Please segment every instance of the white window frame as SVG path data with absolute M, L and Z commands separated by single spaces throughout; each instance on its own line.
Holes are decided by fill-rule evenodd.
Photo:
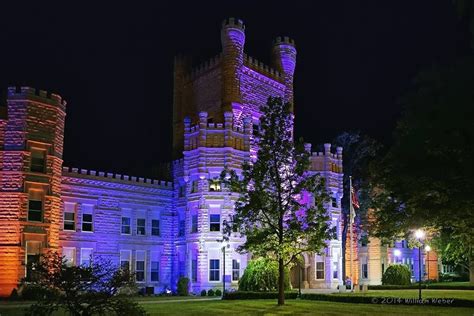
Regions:
M 152 251 L 150 254 L 150 282 L 160 282 L 160 268 L 161 268 L 159 252 L 155 251 Z M 158 271 L 156 271 L 158 276 L 158 280 L 152 280 L 153 266 L 153 262 L 157 262 L 158 264 Z
M 144 217 L 140 218 L 136 218 L 136 229 L 135 231 L 137 236 L 146 236 L 146 218 L 142 218 Z M 139 227 L 141 227 L 143 227 L 144 231 L 143 232 L 145 233 L 141 234 L 137 233 L 139 232 Z M 141 225 L 139 226 L 138 223 L 139 220 L 143 220 L 144 221 L 144 225 L 142 226 Z
M 81 222 L 81 231 L 85 233 L 93 233 L 94 231 L 94 206 L 90 204 L 83 204 L 81 208 L 82 209 Z M 84 230 L 84 223 L 90 223 L 91 225 L 91 230 Z M 91 221 L 89 222 L 90 221 L 85 222 L 84 219 L 84 215 L 91 215 Z M 86 207 L 87 205 L 87 209 Z
M 90 251 L 90 255 L 88 257 L 89 264 L 91 264 L 93 259 L 93 248 L 81 248 L 80 253 L 80 264 L 81 266 L 84 265 L 84 259 L 85 255 L 84 252 L 86 251 Z
M 132 220 L 130 216 L 121 216 L 121 227 L 120 229 L 121 235 L 131 235 L 132 231 Z M 123 224 L 123 220 L 124 218 L 128 218 L 129 222 L 128 227 L 129 229 L 129 233 L 124 233 L 123 230 L 124 227 L 127 227 L 127 225 L 125 225 Z
M 119 262 L 121 269 L 122 267 L 122 262 L 128 262 L 128 267 L 129 271 L 131 270 L 131 266 L 132 260 L 131 255 L 132 257 L 132 251 L 130 250 L 120 250 L 120 262 Z M 129 259 L 127 260 L 122 260 L 122 258 Z M 124 254 L 124 256 L 121 255 Z
M 77 220 L 76 203 L 65 202 L 64 204 L 63 221 L 63 231 L 76 231 L 77 227 Z M 66 222 L 72 222 L 74 227 L 73 229 L 66 229 L 65 224 L 66 226 Z M 66 214 L 71 214 L 71 212 L 73 215 L 73 220 L 66 220 Z M 71 206 L 72 208 L 72 213 L 70 210 L 68 210 L 68 206 Z
M 144 263 L 144 265 L 143 270 L 139 270 L 142 271 L 143 271 L 143 280 L 139 281 L 140 280 L 136 280 L 137 283 L 145 283 L 147 279 L 146 270 L 147 265 L 146 264 L 146 251 L 141 250 L 137 250 L 135 253 L 135 277 L 138 271 L 137 266 L 139 261 L 143 261 Z M 143 260 L 137 260 L 138 258 L 138 254 L 143 254 Z
M 325 257 L 316 256 L 315 261 L 315 280 L 325 280 L 326 268 Z M 322 271 L 323 278 L 318 278 L 318 271 L 320 272 Z M 323 269 L 318 269 L 318 263 L 322 263 L 323 265 Z
M 240 269 L 241 265 L 240 259 L 235 258 L 237 259 L 232 259 L 232 282 L 237 282 L 239 281 L 241 277 L 241 273 Z M 238 271 L 238 279 L 234 279 L 234 272 Z M 234 261 L 238 263 L 238 268 L 236 269 L 234 269 Z
M 66 265 L 71 266 L 75 266 L 76 264 L 76 248 L 74 247 L 63 247 L 62 250 L 62 254 L 64 258 L 66 261 Z M 66 250 L 71 250 L 72 252 L 72 260 L 70 263 L 70 261 L 65 255 Z
M 151 236 L 153 236 L 157 237 L 161 236 L 161 223 L 160 219 L 156 218 L 151 220 Z M 158 227 L 154 227 L 153 225 L 153 221 L 158 221 Z M 158 229 L 158 234 L 153 234 L 153 229 Z
M 216 212 L 217 213 L 210 213 L 209 216 L 209 232 L 213 233 L 217 233 L 221 232 L 222 228 L 222 218 L 221 214 Z M 216 215 L 219 216 L 219 229 L 217 230 L 211 230 L 211 226 L 212 224 L 216 224 L 218 222 L 213 222 L 212 223 L 211 218 L 214 214 L 215 217 Z

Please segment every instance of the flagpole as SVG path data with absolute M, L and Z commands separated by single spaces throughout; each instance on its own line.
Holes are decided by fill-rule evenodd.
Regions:
M 350 199 L 349 203 L 350 207 L 350 218 L 349 222 L 350 226 L 349 225 L 350 235 L 350 272 L 351 286 L 351 290 L 352 292 L 354 287 L 353 270 L 353 255 L 352 257 L 353 249 L 353 214 L 352 207 L 353 209 L 352 200 L 352 176 L 349 176 L 350 184 L 350 190 L 349 188 L 350 194 Z

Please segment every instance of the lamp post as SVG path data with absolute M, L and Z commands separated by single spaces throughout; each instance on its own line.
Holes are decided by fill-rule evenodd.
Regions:
M 428 245 L 425 246 L 426 258 L 427 274 L 427 281 L 431 280 L 430 279 L 429 268 L 430 261 L 429 263 L 429 253 L 431 249 L 432 248 Z
M 415 236 L 418 240 L 420 243 L 419 248 L 418 246 L 419 256 L 419 298 L 420 302 L 422 298 L 421 290 L 422 292 L 422 286 L 421 281 L 422 283 L 421 277 L 422 279 L 421 267 L 422 267 L 421 263 L 422 259 L 421 256 L 422 240 L 425 235 L 424 231 L 420 229 L 419 229 L 415 231 Z
M 227 243 L 225 239 L 219 240 L 219 239 L 216 241 L 223 243 L 223 245 L 221 249 L 223 253 L 223 270 L 222 279 L 223 285 L 222 283 L 223 289 L 222 294 L 222 298 L 224 298 L 225 292 L 226 283 L 225 276 L 225 262 L 226 252 L 226 248 L 230 248 L 230 245 Z
M 301 298 L 301 266 L 299 260 L 298 261 L 298 297 Z

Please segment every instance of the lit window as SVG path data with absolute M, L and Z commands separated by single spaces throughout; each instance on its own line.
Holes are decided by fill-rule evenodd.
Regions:
M 179 227 L 178 236 L 180 236 L 180 237 L 185 235 L 185 220 L 180 220 L 179 223 Z
M 30 170 L 33 172 L 37 172 L 44 173 L 45 171 L 45 151 L 43 150 L 32 149 L 31 156 L 31 161 Z
M 197 282 L 197 259 L 193 259 L 191 262 L 191 278 L 192 282 Z
M 191 233 L 197 233 L 198 229 L 198 218 L 197 214 L 193 214 L 191 220 L 192 220 L 191 227 Z
M 42 194 L 43 192 L 39 190 L 30 190 L 29 193 L 28 214 L 28 221 L 42 222 L 43 218 L 43 203 Z
M 218 259 L 211 259 L 209 262 L 209 280 L 212 281 L 219 281 L 220 279 L 220 260 Z
M 213 180 L 209 180 L 209 191 L 221 191 L 221 182 L 217 179 L 211 179 Z
M 156 219 L 153 219 L 152 222 L 152 236 L 160 236 L 160 221 Z
M 120 265 L 121 269 L 129 271 L 130 269 L 131 254 L 131 250 L 121 250 L 120 253 Z
M 121 228 L 121 233 L 123 234 L 127 234 L 127 235 L 131 233 L 131 221 L 130 217 L 122 217 L 121 220 L 122 221 Z
M 145 235 L 146 231 L 146 220 L 144 219 L 137 219 L 137 227 L 136 234 L 139 235 Z
M 154 282 L 158 282 L 159 280 L 159 257 L 158 252 L 151 252 L 151 281 Z
M 220 231 L 220 215 L 218 214 L 211 214 L 210 217 L 210 231 L 212 232 L 216 232 Z
M 325 278 L 325 266 L 324 261 L 322 261 L 322 258 L 318 258 L 316 262 L 316 278 L 317 280 L 321 280 Z
M 75 204 L 69 203 L 65 203 L 64 208 L 64 216 L 63 229 L 65 230 L 74 231 L 75 229 Z
M 136 274 L 136 281 L 139 282 L 144 282 L 145 280 L 145 251 L 136 251 L 136 264 L 135 268 Z
M 232 261 L 232 281 L 239 281 L 240 277 L 240 262 L 238 260 L 234 259 Z
M 75 257 L 75 248 L 65 247 L 62 250 L 62 255 L 64 259 L 66 265 L 71 266 L 75 265 L 76 260 Z
M 81 248 L 81 255 L 80 262 L 82 266 L 90 266 L 90 265 L 92 261 L 92 253 L 93 249 L 91 248 Z

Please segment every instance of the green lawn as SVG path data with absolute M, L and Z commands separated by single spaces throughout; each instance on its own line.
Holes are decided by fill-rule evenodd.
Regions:
M 412 298 L 418 298 L 418 290 L 414 289 L 405 289 L 403 290 L 370 290 L 365 293 L 344 293 L 340 294 L 338 293 L 333 295 L 357 295 L 361 296 L 382 297 L 389 297 Z M 442 290 L 422 289 L 422 298 L 453 298 L 474 300 L 474 290 Z
M 146 310 L 152 315 L 230 315 L 455 315 L 473 315 L 474 309 L 470 308 L 433 307 L 423 306 L 380 305 L 358 304 L 312 301 L 288 300 L 285 306 L 281 307 L 276 306 L 276 300 L 242 300 L 238 301 L 232 301 L 182 302 L 178 304 L 168 303 L 151 304 L 143 305 Z

